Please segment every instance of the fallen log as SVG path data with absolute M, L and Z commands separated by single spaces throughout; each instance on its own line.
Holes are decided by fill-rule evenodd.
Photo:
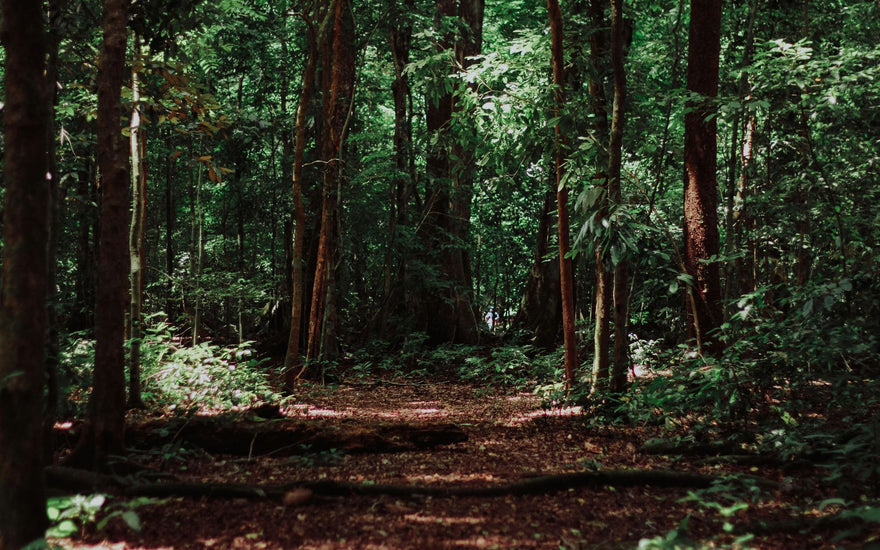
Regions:
M 438 446 L 467 441 L 467 435 L 462 428 L 454 424 L 415 425 L 401 424 L 389 424 L 371 425 L 354 422 L 342 424 L 309 423 L 284 419 L 258 422 L 243 419 L 231 420 L 214 417 L 193 417 L 182 422 L 172 423 L 157 420 L 127 428 L 127 443 L 134 448 L 155 448 L 175 441 L 201 448 L 209 453 L 242 456 L 253 456 L 279 454 L 294 455 L 333 449 L 347 453 L 377 453 L 427 450 Z

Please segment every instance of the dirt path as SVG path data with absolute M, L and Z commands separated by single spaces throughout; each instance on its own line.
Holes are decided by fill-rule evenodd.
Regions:
M 566 489 L 545 494 L 483 498 L 472 497 L 312 496 L 301 503 L 270 500 L 176 498 L 136 508 L 143 527 L 137 534 L 116 517 L 100 531 L 93 530 L 80 539 L 51 541 L 67 548 L 224 548 L 387 549 L 494 548 L 586 549 L 637 548 L 640 540 L 667 536 L 689 514 L 689 537 L 710 544 L 730 544 L 738 537 L 722 533 L 725 520 L 736 526 L 789 517 L 792 503 L 808 510 L 816 490 L 785 481 L 783 490 L 748 502 L 748 507 L 725 518 L 714 508 L 691 501 L 681 502 L 690 489 L 647 486 Z M 421 451 L 374 454 L 346 454 L 330 451 L 302 455 L 247 458 L 209 455 L 193 450 L 162 458 L 163 468 L 181 480 L 216 483 L 277 484 L 322 480 L 398 485 L 487 486 L 542 475 L 598 469 L 658 469 L 717 474 L 726 473 L 717 466 L 701 465 L 695 460 L 643 454 L 638 449 L 653 433 L 646 428 L 590 428 L 574 410 L 541 410 L 539 400 L 530 394 L 495 394 L 468 386 L 439 384 L 433 385 L 358 385 L 305 393 L 284 410 L 285 416 L 300 422 L 351 423 L 353 419 L 359 422 L 426 424 L 454 423 L 466 430 L 468 441 Z M 742 546 L 754 548 L 830 548 L 833 531 L 777 529 Z M 738 470 L 780 481 L 793 473 L 745 467 Z M 803 477 L 813 483 L 814 472 L 800 472 Z

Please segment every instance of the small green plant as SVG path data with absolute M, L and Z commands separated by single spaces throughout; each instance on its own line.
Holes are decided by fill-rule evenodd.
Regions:
M 682 520 L 677 528 L 670 531 L 665 536 L 659 536 L 648 539 L 643 539 L 639 541 L 638 550 L 695 550 L 699 548 L 698 544 L 690 539 L 687 534 L 690 520 L 690 514 Z
M 144 392 L 170 404 L 175 408 L 189 409 L 194 406 L 201 408 L 243 406 L 249 406 L 259 402 L 277 400 L 252 344 L 248 342 L 232 346 L 222 347 L 205 342 L 196 346 L 182 346 L 173 340 L 171 328 L 167 323 L 161 322 L 146 331 L 146 336 L 142 345 Z
M 311 444 L 301 444 L 300 449 L 302 454 L 290 458 L 290 462 L 299 466 L 306 467 L 311 467 L 333 465 L 341 463 L 344 457 L 343 451 L 333 448 L 313 452 Z
M 47 529 L 46 536 L 50 538 L 67 538 L 78 534 L 82 535 L 89 526 L 93 526 L 99 531 L 105 528 L 109 521 L 118 516 L 130 529 L 137 532 L 141 530 L 141 519 L 135 510 L 141 506 L 162 503 L 161 500 L 143 497 L 128 501 L 111 502 L 105 494 L 95 494 L 93 495 L 79 495 L 49 498 L 47 502 L 47 513 L 51 526 Z
M 459 378 L 466 381 L 471 381 L 521 389 L 533 387 L 537 384 L 552 384 L 554 380 L 560 380 L 562 362 L 558 352 L 554 352 L 548 355 L 541 355 L 532 345 L 523 346 L 506 346 L 492 349 L 488 357 L 483 354 L 474 353 L 470 349 L 471 354 L 464 357 L 458 372 Z

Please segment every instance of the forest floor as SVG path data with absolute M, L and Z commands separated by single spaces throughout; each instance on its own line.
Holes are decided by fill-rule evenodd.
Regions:
M 153 468 L 161 468 L 179 481 L 206 484 L 251 484 L 257 486 L 286 486 L 328 480 L 381 487 L 491 487 L 547 475 L 589 471 L 691 472 L 717 476 L 740 474 L 759 476 L 779 483 L 775 488 L 745 490 L 733 501 L 717 490 L 662 486 L 664 481 L 565 487 L 565 476 L 556 480 L 563 485 L 519 495 L 515 490 L 480 496 L 407 493 L 329 495 L 307 490 L 286 492 L 284 498 L 176 497 L 138 501 L 139 532 L 132 531 L 118 514 L 98 529 L 91 523 L 73 538 L 50 539 L 49 543 L 64 548 L 157 549 L 162 548 L 444 549 L 465 548 L 619 549 L 630 548 L 749 548 L 768 549 L 877 548 L 880 544 L 878 523 L 851 530 L 852 525 L 820 520 L 834 513 L 835 505 L 820 507 L 819 503 L 837 495 L 823 479 L 827 472 L 816 466 L 732 465 L 706 457 L 642 452 L 643 443 L 661 434 L 658 427 L 593 427 L 577 409 L 544 409 L 535 395 L 452 384 L 400 384 L 382 383 L 307 388 L 282 410 L 284 418 L 270 422 L 342 427 L 399 424 L 414 426 L 456 425 L 464 431 L 468 440 L 424 449 L 401 449 L 384 452 L 342 452 L 331 448 L 309 454 L 270 453 L 264 456 L 217 455 L 194 449 L 144 455 Z M 848 528 L 854 538 L 833 540 Z M 742 540 L 745 533 L 759 533 L 749 540 Z

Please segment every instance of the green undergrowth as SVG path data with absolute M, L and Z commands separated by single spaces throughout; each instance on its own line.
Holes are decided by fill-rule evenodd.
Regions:
M 142 398 L 150 407 L 163 408 L 171 411 L 212 410 L 251 406 L 263 402 L 277 402 L 280 398 L 272 384 L 271 371 L 255 350 L 252 342 L 226 346 L 204 342 L 192 347 L 175 336 L 174 328 L 163 321 L 148 325 L 141 343 L 141 362 Z M 83 334 L 75 334 L 68 337 L 61 356 L 61 377 L 69 411 L 75 415 L 83 415 L 94 363 L 94 340 Z M 125 373 L 128 378 L 128 360 Z

